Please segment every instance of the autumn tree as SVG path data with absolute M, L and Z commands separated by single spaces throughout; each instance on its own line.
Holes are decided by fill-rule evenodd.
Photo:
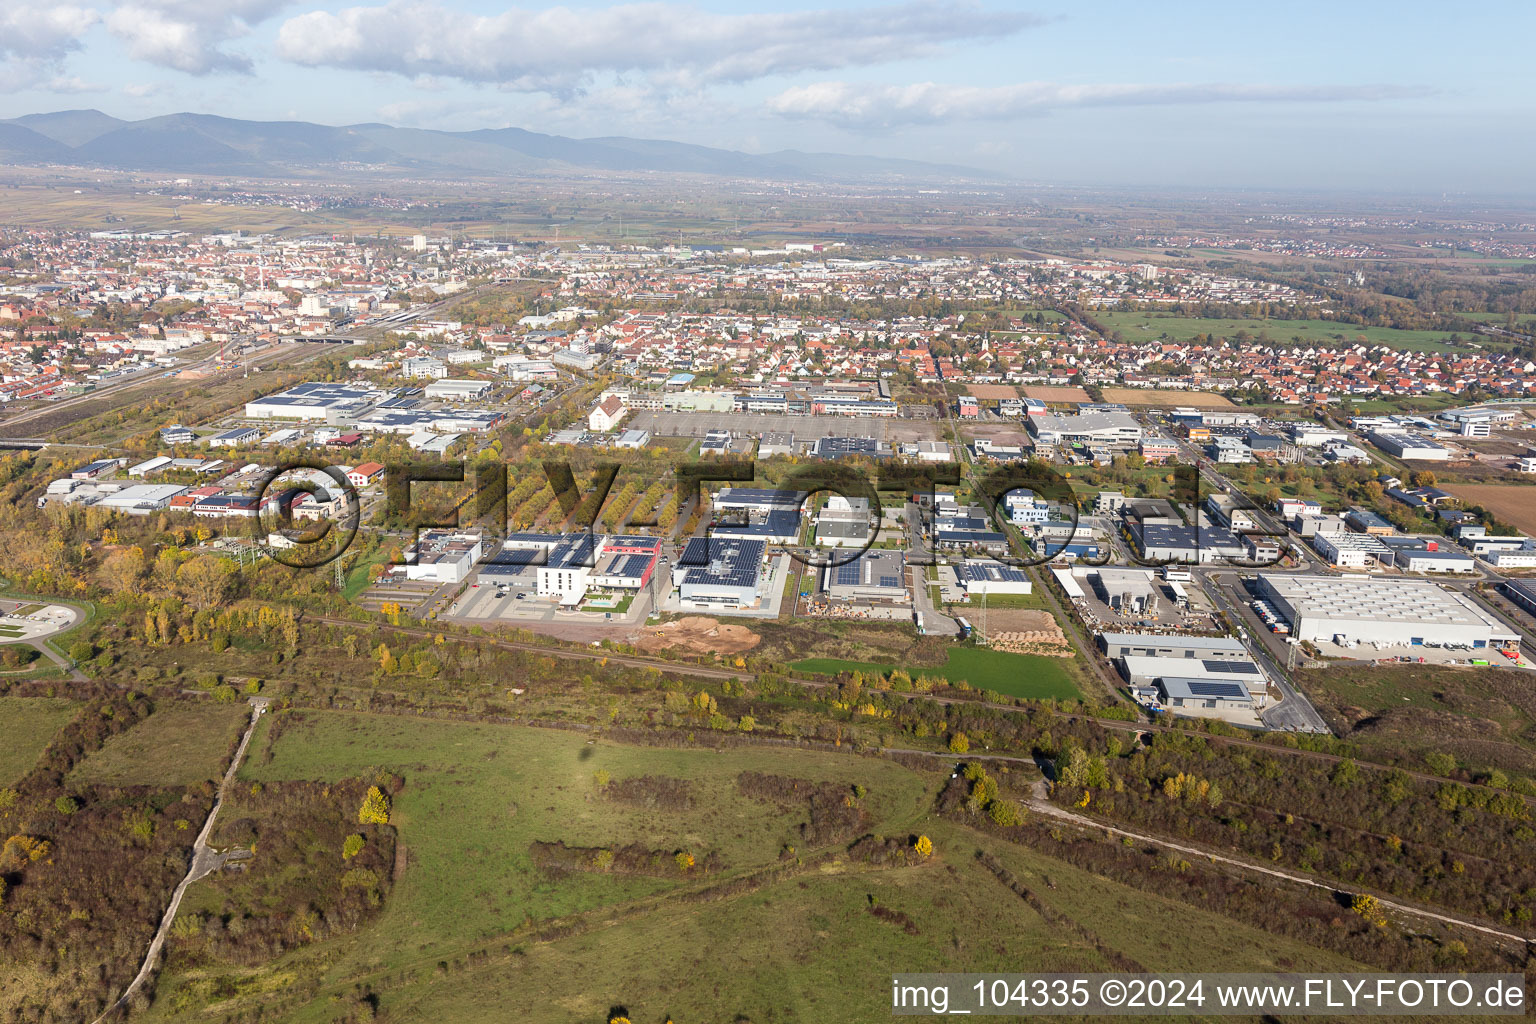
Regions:
M 238 568 L 231 559 L 213 555 L 199 555 L 182 565 L 176 572 L 177 586 L 189 604 L 199 610 L 223 605 L 234 591 Z
M 363 824 L 387 825 L 389 821 L 390 807 L 387 798 L 378 786 L 371 786 L 359 811 L 359 822 Z
M 104 585 L 114 593 L 131 593 L 136 591 L 147 569 L 147 562 L 144 551 L 141 547 L 135 546 L 129 548 L 117 550 L 107 557 L 100 567 L 99 574 Z

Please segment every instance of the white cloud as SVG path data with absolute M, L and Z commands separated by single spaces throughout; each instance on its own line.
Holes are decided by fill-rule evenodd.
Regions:
M 0 2 L 0 90 L 19 91 L 32 88 L 47 88 L 49 80 L 56 78 L 60 62 L 70 52 L 79 49 L 81 37 L 99 20 L 99 14 L 88 8 L 67 4 L 11 2 Z
M 476 16 L 446 8 L 431 0 L 396 0 L 385 5 L 310 12 L 285 21 L 278 35 L 278 54 L 299 64 L 454 78 L 530 91 L 574 92 L 603 72 L 645 71 L 656 82 L 680 89 L 712 81 L 745 81 L 772 75 L 867 65 L 931 54 L 950 42 L 1007 36 L 1042 21 L 1027 13 L 987 11 L 971 0 L 925 0 L 855 9 L 724 15 L 670 2 L 633 3 L 600 9 L 553 7 L 536 11 L 512 9 L 493 16 Z
M 288 4 L 286 0 L 130 0 L 117 6 L 107 19 L 107 29 L 127 43 L 131 57 L 196 75 L 220 71 L 250 72 L 253 64 L 248 57 L 223 49 L 223 44 L 248 34 L 252 26 L 271 17 Z
M 107 91 L 108 87 L 102 84 L 88 81 L 78 76 L 56 76 L 48 81 L 43 88 L 50 92 L 64 94 L 98 93 Z
M 1011 120 L 1059 109 L 1112 106 L 1205 104 L 1234 102 L 1315 103 L 1382 100 L 1426 95 L 1427 89 L 1387 85 L 1339 86 L 1286 86 L 1216 83 L 1064 85 L 1038 82 L 995 87 L 958 86 L 926 82 L 902 86 L 823 82 L 790 88 L 766 101 L 769 111 L 788 118 L 820 120 L 845 127 L 876 129 L 904 125 L 964 121 Z

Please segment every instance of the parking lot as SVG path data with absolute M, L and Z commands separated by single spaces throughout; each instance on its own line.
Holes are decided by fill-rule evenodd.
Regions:
M 650 589 L 646 588 L 635 594 L 622 611 L 616 609 L 624 605 L 624 595 L 614 595 L 614 610 L 594 607 L 602 602 L 597 595 L 579 610 L 562 610 L 554 598 L 535 594 L 531 588 L 498 588 L 495 577 L 477 576 L 444 616 L 457 620 L 482 623 L 505 623 L 527 628 L 537 628 L 542 625 L 628 626 L 644 621 L 650 610 Z M 661 587 L 670 590 L 670 580 L 663 579 Z
M 637 411 L 624 424 L 625 428 L 646 430 L 658 437 L 701 437 L 713 429 L 755 437 L 768 432 L 793 433 L 797 442 L 808 442 L 824 436 L 864 436 L 896 442 L 930 440 L 938 438 L 940 426 L 937 421 L 892 417 L 854 417 L 835 415 L 790 415 L 753 413 Z
M 1153 628 L 1179 632 L 1211 632 L 1220 630 L 1208 598 L 1198 584 L 1192 581 L 1179 583 L 1188 601 L 1182 609 L 1176 602 L 1169 582 L 1152 576 L 1150 585 L 1157 599 L 1153 607 L 1140 611 L 1129 610 L 1122 612 L 1110 607 L 1100 585 L 1092 579 L 1077 577 L 1086 597 L 1081 611 L 1091 629 L 1114 632 Z
M 409 581 L 401 574 L 390 573 L 375 581 L 359 594 L 353 603 L 369 611 L 378 611 L 386 603 L 398 604 L 405 613 L 420 617 L 424 614 L 440 591 L 450 586 L 429 581 Z

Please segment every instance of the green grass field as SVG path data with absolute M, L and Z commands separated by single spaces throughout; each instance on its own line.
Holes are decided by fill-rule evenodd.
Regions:
M 1340 727 L 1342 737 L 1368 751 L 1450 752 L 1463 765 L 1473 769 L 1497 768 L 1536 777 L 1536 697 L 1529 689 L 1528 673 L 1512 669 L 1400 664 L 1380 667 L 1343 665 L 1303 672 L 1300 680 L 1309 697 Z
M 241 779 L 250 782 L 305 778 L 333 780 L 387 766 L 407 777 L 392 814 L 409 862 L 378 915 L 354 932 L 255 967 L 181 971 L 169 965 L 145 1020 L 204 1021 L 260 1011 L 262 1019 L 303 1024 L 334 1022 L 361 990 L 375 993 L 381 1018 L 481 1024 L 511 1020 L 588 1024 L 623 1006 L 634 1021 L 868 1022 L 889 1014 L 889 976 L 893 970 L 1111 970 L 1100 943 L 1157 971 L 1220 962 L 1224 969 L 1355 970 L 1352 962 L 1105 879 L 931 816 L 929 807 L 942 775 L 916 773 L 879 759 L 802 750 L 630 748 L 573 732 L 308 710 L 285 724 L 267 752 L 275 718 L 263 720 Z M 839 841 L 825 861 L 786 866 L 787 876 L 727 894 L 692 900 L 700 882 L 571 875 L 557 882 L 532 871 L 525 853 L 530 840 L 716 847 L 729 862 L 717 882 L 772 863 L 800 812 L 744 799 L 735 792 L 734 776 L 749 769 L 866 786 L 873 833 L 900 838 L 921 832 L 935 840 L 935 857 L 910 866 L 879 868 L 847 858 Z M 598 794 L 592 775 L 601 769 L 616 780 L 643 773 L 687 779 L 697 797 L 693 809 L 669 811 L 615 805 Z M 976 862 L 979 848 L 992 852 L 1070 926 L 1043 917 Z M 199 983 L 222 996 L 209 1007 L 176 1012 L 181 989 Z M 529 916 L 567 926 L 542 940 L 519 928 Z M 319 986 L 295 1008 L 277 1003 L 300 987 Z M 201 907 L 195 885 L 183 909 Z
M 936 666 L 898 666 L 893 664 L 828 658 L 810 658 L 790 663 L 789 667 L 802 672 L 831 676 L 844 671 L 860 671 L 887 674 L 897 667 L 905 668 L 909 674 L 942 677 L 953 683 L 964 681 L 974 688 L 990 690 L 1011 696 L 1029 698 L 1079 699 L 1082 695 L 1061 659 L 1017 654 L 961 645 L 951 645 L 944 664 Z
M 1335 345 L 1341 335 L 1346 344 L 1354 345 L 1362 335 L 1368 345 L 1383 344 L 1397 349 L 1414 351 L 1455 350 L 1449 341 L 1449 332 L 1410 330 L 1361 326 L 1325 320 L 1282 320 L 1202 319 L 1150 312 L 1103 312 L 1094 314 L 1094 318 L 1112 330 L 1118 330 L 1129 341 L 1163 338 L 1183 343 L 1202 333 L 1231 338 L 1243 330 L 1256 339 L 1262 335 L 1277 343 L 1287 343 L 1299 338 L 1303 343 Z
M 39 756 L 57 731 L 73 717 L 79 706 L 77 702 L 63 699 L 15 697 L 0 697 L 0 786 L 7 786 L 19 780 L 33 768 Z
M 240 777 L 247 783 L 293 779 L 335 780 L 389 769 L 407 779 L 391 815 L 409 863 L 376 919 L 361 932 L 329 944 L 325 958 L 329 970 L 362 971 L 433 963 L 462 954 L 471 944 L 542 922 L 607 907 L 621 907 L 776 864 L 785 843 L 797 843 L 796 826 L 806 815 L 743 797 L 736 789 L 736 775 L 747 770 L 865 786 L 864 806 L 878 831 L 903 831 L 929 807 L 933 779 L 885 761 L 811 752 L 747 747 L 721 753 L 698 749 L 634 748 L 587 740 L 586 733 L 336 712 L 306 711 L 287 723 L 269 747 L 275 715 L 263 719 Z M 708 880 L 593 873 L 551 879 L 532 862 L 528 845 L 537 840 L 613 848 L 633 841 L 652 849 L 718 854 L 724 868 Z M 603 770 L 613 781 L 646 774 L 689 780 L 695 806 L 683 811 L 616 803 L 602 796 L 594 777 Z M 188 907 L 200 908 L 196 886 L 188 894 Z
M 239 735 L 250 715 L 246 704 L 220 704 L 207 700 L 160 705 L 154 713 L 131 729 L 109 739 L 101 749 L 91 754 L 70 775 L 71 782 L 82 784 L 183 786 L 221 777 L 225 771 L 231 742 Z

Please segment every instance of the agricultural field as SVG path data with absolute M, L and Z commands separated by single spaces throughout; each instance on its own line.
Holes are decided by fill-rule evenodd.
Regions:
M 1071 386 L 1027 385 L 1022 388 L 1024 397 L 1031 398 L 1051 404 L 1070 404 L 1091 402 L 1091 398 L 1085 390 L 1079 387 Z
M 212 701 L 161 702 L 154 713 L 132 728 L 111 738 L 102 748 L 88 756 L 70 775 L 71 784 L 186 786 L 223 776 L 232 749 L 249 717 L 249 707 L 243 703 L 216 703 Z
M 1406 351 L 1454 351 L 1467 348 L 1465 344 L 1457 347 L 1450 342 L 1450 332 L 1369 327 L 1324 320 L 1281 320 L 1204 319 L 1151 312 L 1104 312 L 1095 314 L 1095 319 L 1112 331 L 1117 331 L 1129 342 L 1163 338 L 1176 342 L 1186 342 L 1201 334 L 1232 338 L 1243 332 L 1257 340 L 1267 339 L 1278 344 L 1297 342 L 1309 345 L 1384 345 Z
M 1127 388 L 1105 387 L 1103 391 L 1104 400 L 1129 406 L 1180 407 L 1207 409 L 1222 409 L 1233 408 L 1234 404 L 1224 396 L 1212 393 L 1161 389 Z
M 1372 666 L 1338 665 L 1302 673 L 1301 682 L 1306 692 L 1340 734 L 1363 751 L 1409 749 L 1423 755 L 1439 753 L 1453 755 L 1459 765 L 1474 770 L 1498 769 L 1519 774 L 1536 774 L 1536 695 L 1531 692 L 1529 673 L 1510 669 L 1421 665 Z M 1424 763 L 1407 765 L 1424 771 Z
M 17 781 L 30 771 L 56 731 L 73 717 L 79 706 L 75 701 L 53 698 L 0 696 L 0 745 L 0 787 L 8 786 Z
M 1479 505 L 1491 512 L 1499 519 L 1512 525 L 1527 535 L 1536 533 L 1536 487 L 1504 484 L 1449 483 L 1444 486 L 1466 505 Z

